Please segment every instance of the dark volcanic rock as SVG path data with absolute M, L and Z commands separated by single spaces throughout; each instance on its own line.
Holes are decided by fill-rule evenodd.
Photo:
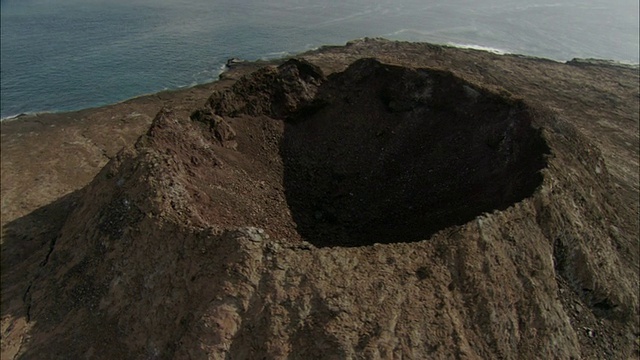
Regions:
M 289 206 L 299 231 L 303 237 L 319 246 L 331 245 L 354 246 L 367 244 L 418 241 L 453 225 L 461 225 L 486 212 L 505 209 L 531 195 L 542 182 L 541 170 L 545 167 L 549 149 L 537 127 L 544 123 L 526 104 L 482 89 L 473 90 L 471 85 L 449 73 L 425 69 L 411 69 L 385 65 L 373 60 L 363 60 L 355 63 L 343 73 L 333 75 L 320 88 L 318 97 L 327 105 L 322 109 L 297 118 L 296 123 L 285 125 L 281 151 L 284 164 L 284 184 Z
M 84 188 L 19 219 L 3 220 L 2 274 L 3 358 L 210 358 L 214 359 L 413 358 L 626 358 L 637 356 L 638 311 L 637 176 L 637 157 L 624 154 L 637 152 L 638 80 L 637 70 L 600 64 L 578 66 L 427 45 L 368 40 L 306 54 L 303 59 L 263 68 L 212 89 L 208 100 L 201 93 L 199 106 L 185 101 L 162 109 L 134 145 L 132 139 Z M 4 137 L 11 125 L 3 125 L 3 198 L 14 201 L 5 181 L 20 187 L 5 154 L 17 155 L 20 147 Z M 51 182 L 61 193 L 67 177 Z M 610 130 L 593 136 L 605 122 Z M 96 143 L 106 132 L 90 134 Z M 15 210 L 3 204 L 3 215 Z M 54 161 L 43 168 L 60 169 Z M 375 54 L 379 59 L 358 59 Z
M 208 105 L 215 113 L 220 115 L 235 116 L 239 114 L 255 115 L 265 115 L 275 118 L 280 118 L 288 116 L 294 113 L 300 108 L 308 105 L 313 102 L 318 87 L 324 78 L 322 70 L 316 66 L 303 60 L 292 59 L 277 67 L 265 67 L 259 70 L 251 77 L 242 78 L 229 90 L 213 93 L 208 101 Z

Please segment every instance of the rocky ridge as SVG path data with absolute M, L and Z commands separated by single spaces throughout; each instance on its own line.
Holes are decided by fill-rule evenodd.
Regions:
M 638 356 L 637 206 L 626 195 L 638 189 L 622 166 L 606 156 L 617 152 L 606 137 L 594 140 L 583 126 L 541 97 L 527 97 L 526 91 L 538 91 L 533 84 L 519 95 L 477 78 L 488 73 L 441 68 L 402 64 L 403 58 L 385 63 L 385 55 L 341 66 L 368 48 L 395 49 L 408 58 L 415 45 L 366 40 L 340 49 L 329 48 L 243 75 L 225 88 L 216 89 L 202 108 L 160 110 L 145 135 L 113 157 L 87 186 L 78 192 L 55 229 L 23 294 L 28 335 L 16 354 L 21 357 L 172 358 L 618 358 Z M 471 57 L 515 62 L 505 69 L 532 66 L 536 60 L 507 58 L 469 51 Z M 5 258 L 7 244 L 3 239 L 3 263 L 26 268 L 33 257 Z M 422 47 L 432 59 L 446 59 L 447 48 Z M 3 337 L 16 326 L 18 316 L 7 319 L 3 308 Z M 452 59 L 476 66 L 462 52 Z M 11 292 L 3 277 L 3 299 Z M 343 52 L 342 62 L 326 60 Z M 567 65 L 542 63 L 552 69 Z M 609 94 L 612 105 L 621 100 Z

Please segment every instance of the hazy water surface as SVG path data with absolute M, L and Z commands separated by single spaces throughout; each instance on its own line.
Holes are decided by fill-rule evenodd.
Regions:
M 563 60 L 579 57 L 603 58 L 635 63 L 639 61 L 638 0 L 544 1 L 533 4 L 527 0 L 458 0 L 448 1 L 422 0 L 275 0 L 270 2 L 254 0 L 239 1 L 221 0 L 0 0 L 1 25 L 0 116 L 5 117 L 26 112 L 71 110 L 111 103 L 146 93 L 192 85 L 216 79 L 227 58 L 236 57 L 247 59 L 278 57 L 328 44 L 342 44 L 349 40 L 366 36 L 487 47 L 512 52 Z

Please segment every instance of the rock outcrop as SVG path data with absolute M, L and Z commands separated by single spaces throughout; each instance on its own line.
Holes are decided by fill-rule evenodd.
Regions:
M 305 60 L 296 59 L 246 75 L 225 90 L 215 91 L 201 109 L 193 109 L 189 116 L 166 108 L 158 113 L 146 134 L 116 155 L 80 193 L 24 296 L 31 335 L 20 353 L 24 358 L 250 359 L 532 358 L 637 357 L 638 270 L 620 250 L 633 247 L 633 236 L 621 231 L 628 217 L 600 149 L 573 124 L 543 104 L 440 69 L 391 65 L 372 59 L 357 60 L 343 71 L 325 76 L 321 68 Z

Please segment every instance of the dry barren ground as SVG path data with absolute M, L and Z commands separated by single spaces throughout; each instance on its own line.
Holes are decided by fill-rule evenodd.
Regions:
M 114 105 L 71 113 L 30 116 L 2 123 L 2 358 L 215 358 L 252 359 L 317 358 L 635 358 L 639 357 L 638 278 L 639 274 L 638 211 L 639 103 L 638 68 L 588 61 L 559 62 L 430 45 L 365 39 L 339 47 L 326 47 L 277 64 L 239 63 L 215 83 L 138 98 Z

